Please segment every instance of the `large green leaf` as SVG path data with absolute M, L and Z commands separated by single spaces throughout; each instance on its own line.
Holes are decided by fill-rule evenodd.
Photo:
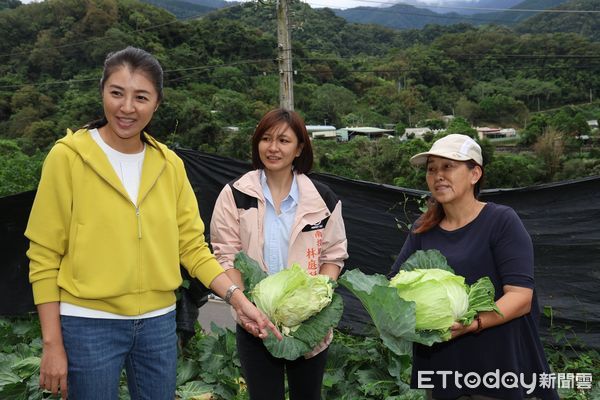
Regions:
M 255 285 L 268 276 L 266 272 L 263 271 L 258 262 L 248 256 L 246 253 L 241 251 L 236 254 L 234 260 L 234 267 L 240 271 L 241 273 L 244 285 L 244 294 L 252 301 L 251 293 Z
M 196 361 L 191 360 L 187 359 L 180 358 L 178 359 L 177 370 L 176 385 L 178 387 L 193 379 L 195 377 L 199 375 L 200 369 Z
M 27 400 L 28 396 L 26 383 L 22 382 L 16 382 L 14 383 L 9 383 L 0 387 L 0 399 L 5 400 Z
M 18 374 L 22 378 L 28 378 L 34 374 L 38 373 L 40 366 L 40 358 L 35 356 L 31 356 L 24 359 L 20 360 L 12 366 L 14 372 Z
M 441 269 L 454 273 L 454 270 L 447 264 L 447 260 L 442 254 L 442 253 L 435 249 L 431 249 L 429 250 L 418 250 L 414 253 L 401 265 L 400 269 L 408 271 L 415 269 L 430 269 L 434 268 Z
M 376 274 L 372 275 L 367 275 L 356 269 L 345 272 L 338 280 L 339 284 L 350 290 L 361 302 L 369 314 L 378 331 L 383 342 L 390 350 L 399 355 L 408 354 L 411 350 L 411 344 L 402 338 L 415 333 L 415 320 L 414 303 L 405 301 L 398 296 L 396 289 L 388 286 L 389 282 L 384 276 Z
M 5 387 L 3 386 L 15 383 L 20 383 L 23 379 L 16 374 L 10 371 L 5 370 L 1 370 L 3 371 L 0 371 L 0 388 Z
M 470 325 L 477 313 L 485 311 L 494 311 L 500 315 L 503 316 L 503 315 L 498 308 L 494 300 L 495 294 L 495 289 L 490 279 L 486 276 L 479 279 L 474 284 L 470 286 L 468 295 L 469 299 L 469 307 L 467 312 L 459 321 L 465 325 Z
M 199 398 L 199 396 L 208 394 L 212 393 L 213 386 L 200 381 L 192 381 L 183 386 L 178 388 L 176 392 L 177 396 L 183 400 L 190 400 L 195 398 Z M 210 399 L 211 397 L 206 396 L 206 399 Z

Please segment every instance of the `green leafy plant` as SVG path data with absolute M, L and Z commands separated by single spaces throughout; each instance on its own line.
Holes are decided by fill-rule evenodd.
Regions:
M 342 400 L 421 400 L 425 397 L 422 391 L 410 389 L 408 385 L 411 368 L 411 360 L 409 355 L 400 356 L 391 351 L 380 338 L 373 336 L 357 336 L 336 330 L 329 350 L 323 383 L 322 394 L 323 399 Z M 244 381 L 240 374 L 240 365 L 236 350 L 234 332 L 211 325 L 211 334 L 206 334 L 197 326 L 196 334 L 178 357 L 176 400 L 248 400 L 248 395 Z M 58 399 L 40 391 L 38 385 L 39 357 L 41 353 L 40 329 L 37 317 L 0 318 L 0 400 L 27 400 Z M 600 356 L 597 351 L 581 348 L 569 339 L 577 354 L 570 350 L 563 336 L 570 332 L 569 328 L 554 325 L 556 336 L 547 346 L 546 351 L 553 371 L 576 372 L 591 372 L 596 376 L 600 370 Z M 600 388 L 596 383 L 592 390 L 561 390 L 561 399 L 566 400 L 590 400 L 599 398 Z M 129 399 L 125 379 L 121 379 L 120 400 Z M 9 382 L 10 378 L 19 382 Z
M 544 317 L 548 318 L 550 322 L 550 338 L 544 343 L 545 351 L 550 366 L 553 372 L 558 373 L 573 374 L 590 373 L 594 380 L 600 373 L 600 353 L 594 349 L 587 349 L 585 345 L 577 336 L 571 326 L 567 325 L 557 325 L 554 321 L 554 309 L 550 306 L 544 306 L 543 311 Z M 559 392 L 561 399 L 568 400 L 583 400 L 600 398 L 600 383 L 592 381 L 593 386 L 591 390 L 574 388 L 559 388 Z

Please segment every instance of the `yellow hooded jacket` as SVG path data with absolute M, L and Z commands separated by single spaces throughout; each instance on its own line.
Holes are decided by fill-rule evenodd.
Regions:
M 137 204 L 132 202 L 104 152 L 95 142 L 87 130 L 83 129 L 67 135 L 56 143 L 45 160 L 40 182 L 25 234 L 31 243 L 27 254 L 30 260 L 30 279 L 36 304 L 59 301 L 123 315 L 137 315 L 172 305 L 175 301 L 174 291 L 182 282 L 179 266 L 180 261 L 191 274 L 208 286 L 223 270 L 210 251 L 204 237 L 204 225 L 200 217 L 196 198 L 186 174 L 182 160 L 164 145 L 146 135 L 151 144 L 146 149 Z

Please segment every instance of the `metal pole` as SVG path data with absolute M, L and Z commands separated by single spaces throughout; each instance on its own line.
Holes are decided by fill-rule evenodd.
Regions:
M 289 110 L 294 110 L 293 83 L 292 55 L 291 40 L 291 36 L 289 27 L 288 8 L 288 0 L 277 0 L 277 17 L 278 53 L 278 57 L 280 80 L 280 107 Z

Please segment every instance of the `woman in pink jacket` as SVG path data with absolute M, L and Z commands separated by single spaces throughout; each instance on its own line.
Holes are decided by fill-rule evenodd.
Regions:
M 235 253 L 243 251 L 258 262 L 267 273 L 273 274 L 297 262 L 312 275 L 321 274 L 337 279 L 347 257 L 347 243 L 341 209 L 341 203 L 328 187 L 307 177 L 313 163 L 313 154 L 310 140 L 303 120 L 296 112 L 276 108 L 267 113 L 259 123 L 252 138 L 252 160 L 254 169 L 224 187 L 217 200 L 211 221 L 211 241 L 215 255 L 233 282 L 242 287 L 241 273 L 232 267 Z M 261 342 L 238 327 L 236 335 L 238 351 L 251 400 L 283 400 L 285 396 L 285 372 L 287 372 L 290 400 L 317 400 L 321 398 L 321 386 L 331 334 L 327 336 L 318 347 L 305 356 L 293 361 L 273 357 Z

